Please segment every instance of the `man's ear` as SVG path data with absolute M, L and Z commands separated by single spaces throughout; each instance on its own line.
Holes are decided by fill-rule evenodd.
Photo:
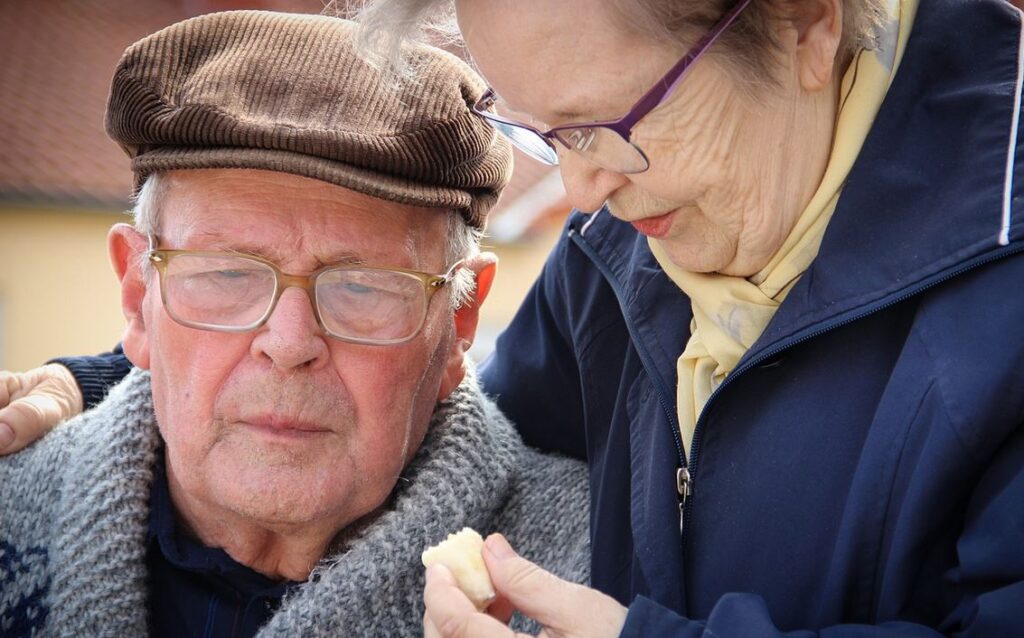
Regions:
M 837 57 L 842 38 L 843 29 L 842 0 L 804 0 L 797 4 L 797 14 L 793 22 L 797 32 L 796 58 L 800 84 L 805 91 L 813 92 L 829 87 L 836 69 Z
M 136 367 L 149 369 L 149 344 L 143 312 L 143 303 L 146 293 L 145 276 L 141 261 L 148 248 L 148 239 L 128 224 L 120 223 L 113 226 L 108 234 L 108 252 L 115 272 L 121 284 L 121 296 L 122 310 L 126 319 L 126 326 L 122 338 L 122 344 L 125 354 Z
M 463 267 L 469 269 L 474 273 L 475 287 L 469 300 L 456 310 L 454 319 L 455 329 L 455 336 L 446 362 L 444 374 L 439 390 L 438 401 L 445 399 L 464 380 L 466 369 L 465 365 L 466 353 L 474 341 L 479 319 L 479 309 L 488 295 L 496 273 L 498 259 L 494 253 L 484 252 L 467 259 Z

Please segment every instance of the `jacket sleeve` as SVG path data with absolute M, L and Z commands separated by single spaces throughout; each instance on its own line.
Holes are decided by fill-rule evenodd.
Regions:
M 967 510 L 963 529 L 957 544 L 958 565 L 944 576 L 953 600 L 944 620 L 935 628 L 909 622 L 887 622 L 879 625 L 843 624 L 810 631 L 779 631 L 772 622 L 763 598 L 753 594 L 730 594 L 720 598 L 705 621 L 691 621 L 644 597 L 638 597 L 631 605 L 621 636 L 631 638 L 643 636 L 713 637 L 742 636 L 749 638 L 800 638 L 816 636 L 823 638 L 932 638 L 940 636 L 955 636 L 959 638 L 982 638 L 998 636 L 1024 636 L 1024 480 L 1024 429 L 1023 425 L 999 450 L 976 485 Z
M 112 351 L 94 356 L 64 357 L 54 359 L 46 363 L 57 363 L 63 365 L 69 369 L 74 377 L 82 393 L 84 409 L 90 409 L 103 400 L 110 388 L 118 383 L 129 373 L 133 366 L 123 353 L 120 343 Z
M 484 389 L 516 426 L 525 442 L 532 447 L 583 459 L 586 454 L 580 375 L 571 334 L 569 304 L 565 282 L 567 278 L 567 257 L 572 249 L 567 233 L 563 232 L 540 274 L 510 324 L 497 340 L 495 350 L 479 368 L 479 376 Z

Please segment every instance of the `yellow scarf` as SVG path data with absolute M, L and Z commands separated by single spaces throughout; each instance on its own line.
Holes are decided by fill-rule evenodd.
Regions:
M 848 173 L 861 148 L 899 64 L 916 12 L 917 0 L 890 0 L 890 22 L 885 25 L 877 50 L 859 52 L 842 79 L 840 109 L 838 113 L 830 158 L 821 183 L 781 248 L 762 271 L 747 279 L 723 275 L 685 272 L 671 262 L 657 240 L 649 240 L 650 248 L 660 265 L 679 288 L 691 298 L 693 315 L 690 338 L 678 362 L 677 408 L 682 441 L 688 453 L 697 421 L 710 396 L 762 333 L 788 292 L 814 259 Z

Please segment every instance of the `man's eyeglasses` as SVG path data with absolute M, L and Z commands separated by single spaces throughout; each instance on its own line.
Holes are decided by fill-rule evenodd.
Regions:
M 246 332 L 259 328 L 268 320 L 284 290 L 295 286 L 306 291 L 319 324 L 327 335 L 348 342 L 379 345 L 398 344 L 412 339 L 422 327 L 432 295 L 451 281 L 463 262 L 456 262 L 442 276 L 395 268 L 326 266 L 308 275 L 286 275 L 273 263 L 258 257 L 238 253 L 159 249 L 157 236 L 150 234 L 148 259 L 159 272 L 162 301 L 169 316 L 179 324 L 198 329 L 226 332 Z
M 497 95 L 489 88 L 473 107 L 473 111 L 489 123 L 526 154 L 548 165 L 558 165 L 558 158 L 553 139 L 602 168 L 620 173 L 639 173 L 649 169 L 649 161 L 645 153 L 630 140 L 632 130 L 635 125 L 670 96 L 692 66 L 711 46 L 749 4 L 752 0 L 741 0 L 646 93 L 635 103 L 628 113 L 616 120 L 581 123 L 558 126 L 544 132 L 526 124 L 503 117 L 488 110 L 497 102 Z

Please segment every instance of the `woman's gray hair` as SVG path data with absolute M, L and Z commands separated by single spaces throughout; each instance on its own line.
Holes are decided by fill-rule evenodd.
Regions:
M 360 34 L 360 47 L 371 62 L 401 70 L 409 68 L 401 56 L 400 43 L 407 39 L 452 43 L 460 41 L 452 0 L 363 0 L 361 7 L 354 8 L 350 2 L 348 12 L 366 27 Z M 773 22 L 779 19 L 793 19 L 799 14 L 801 1 L 797 0 L 755 0 L 719 39 L 722 46 L 710 54 L 724 53 L 718 58 L 735 71 L 741 80 L 752 86 L 773 84 L 772 55 L 779 47 Z M 681 1 L 677 0 L 606 0 L 626 28 L 641 35 L 673 45 L 682 41 L 691 42 L 712 27 L 738 0 Z M 843 31 L 838 54 L 840 62 L 846 63 L 859 49 L 874 49 L 887 16 L 887 0 L 843 0 Z
M 134 226 L 140 233 L 159 235 L 161 224 L 161 207 L 167 191 L 167 183 L 160 173 L 154 173 L 146 179 L 135 199 L 132 212 Z M 483 232 L 468 225 L 462 215 L 456 211 L 449 211 L 448 216 L 445 261 L 446 265 L 451 265 L 461 259 L 466 259 L 479 254 Z M 455 310 L 471 300 L 475 285 L 475 274 L 468 268 L 463 267 L 457 270 L 448 288 L 450 302 Z M 147 255 L 141 255 L 144 272 L 151 267 Z

